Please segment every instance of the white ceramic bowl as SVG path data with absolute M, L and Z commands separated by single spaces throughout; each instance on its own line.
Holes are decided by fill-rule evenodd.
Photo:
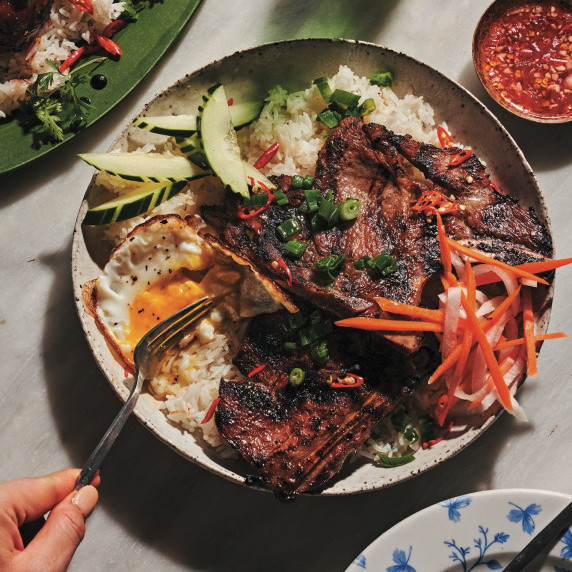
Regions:
M 269 88 L 279 84 L 290 90 L 306 88 L 316 76 L 335 75 L 340 64 L 349 65 L 358 75 L 367 75 L 381 69 L 392 69 L 396 78 L 394 89 L 401 96 L 410 91 L 425 98 L 435 109 L 437 122 L 446 121 L 457 140 L 471 147 L 487 165 L 499 186 L 519 198 L 522 205 L 533 207 L 548 224 L 548 218 L 542 197 L 530 167 L 513 140 L 489 111 L 466 90 L 437 71 L 405 55 L 376 45 L 352 41 L 318 39 L 289 41 L 265 45 L 228 56 L 188 75 L 152 100 L 140 114 L 157 115 L 196 109 L 206 88 L 219 81 L 223 82 L 229 95 L 241 99 L 264 96 Z M 101 242 L 101 229 L 82 229 L 81 223 L 87 206 L 85 199 L 78 216 L 73 239 L 72 268 L 75 298 L 79 315 L 87 340 L 102 371 L 121 399 L 125 400 L 128 394 L 123 368 L 114 358 L 103 336 L 84 306 L 82 300 L 82 285 L 97 277 L 109 253 L 107 246 Z M 414 462 L 391 470 L 379 468 L 370 463 L 358 461 L 346 465 L 320 494 L 327 495 L 348 494 L 379 489 L 417 475 L 459 452 L 491 425 L 497 417 L 497 413 L 485 419 L 481 425 L 453 433 L 450 437 L 434 447 L 418 453 Z M 134 414 L 150 431 L 184 457 L 217 474 L 236 482 L 243 482 L 245 475 L 253 471 L 243 462 L 222 459 L 198 437 L 185 432 L 168 420 L 150 395 L 142 395 Z M 112 146 L 127 151 L 142 143 L 142 138 L 154 136 L 130 126 L 133 118 L 126 118 L 126 126 Z M 543 289 L 537 327 L 541 332 L 547 329 L 552 289 Z

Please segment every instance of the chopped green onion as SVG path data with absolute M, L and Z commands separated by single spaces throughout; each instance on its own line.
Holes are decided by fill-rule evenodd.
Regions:
M 391 468 L 403 465 L 412 462 L 415 458 L 413 454 L 410 454 L 398 457 L 389 457 L 388 455 L 380 453 L 381 454 L 376 455 L 376 460 L 382 467 Z
M 360 105 L 358 109 L 360 116 L 364 116 L 371 113 L 376 110 L 376 106 L 374 100 L 371 98 L 369 98 L 365 100 Z
M 304 180 L 302 176 L 298 175 L 294 175 L 291 180 L 290 186 L 293 188 L 302 188 L 303 186 L 303 182 Z
M 382 277 L 386 277 L 395 272 L 396 270 L 396 261 L 391 255 L 387 254 L 377 254 L 372 259 L 367 262 L 368 266 L 373 270 L 379 273 Z
M 403 433 L 410 421 L 410 418 L 406 410 L 400 409 L 394 413 L 390 418 L 392 425 L 396 432 Z
M 418 433 L 414 428 L 410 427 L 403 432 L 404 439 L 405 438 L 411 444 L 413 444 L 418 441 L 420 437 Z
M 355 269 L 360 270 L 364 270 L 368 261 L 372 259 L 367 255 L 365 255 L 357 259 L 353 264 Z
M 341 117 L 336 117 L 340 114 L 336 114 L 331 110 L 327 108 L 321 112 L 317 116 L 317 120 L 321 121 L 324 124 L 329 128 L 334 128 L 338 126 L 340 121 Z
M 323 365 L 330 359 L 328 347 L 326 342 L 322 341 L 316 345 L 311 348 L 310 353 L 313 360 L 319 365 Z
M 308 189 L 304 191 L 306 199 L 305 203 L 307 207 L 306 213 L 313 213 L 319 210 L 319 204 L 318 202 L 321 197 L 319 189 Z
M 324 77 L 315 78 L 313 82 L 317 87 L 325 102 L 328 103 L 332 94 L 332 91 L 329 85 L 328 78 Z
M 360 97 L 360 96 L 344 90 L 336 89 L 332 94 L 330 98 L 330 102 L 338 105 L 345 109 L 351 109 L 357 107 Z
M 290 203 L 285 193 L 281 190 L 276 190 L 274 193 L 274 197 L 276 201 L 276 202 L 279 206 L 283 206 Z
M 268 193 L 263 192 L 261 193 L 252 193 L 247 197 L 244 198 L 243 202 L 243 206 L 248 208 L 259 207 L 266 205 L 268 201 Z
M 300 368 L 293 368 L 289 374 L 289 382 L 292 386 L 296 387 L 300 386 L 303 382 L 305 378 L 305 372 Z
M 339 255 L 332 254 L 327 257 L 325 257 L 317 261 L 313 265 L 313 269 L 321 273 L 325 273 L 329 277 L 331 281 L 335 281 L 335 276 L 333 274 L 343 262 L 346 256 L 345 254 Z
M 339 218 L 343 221 L 349 221 L 355 219 L 358 215 L 361 207 L 360 200 L 353 198 L 348 198 L 342 203 L 338 206 L 339 214 Z
M 287 341 L 288 342 L 284 342 L 284 349 L 290 351 L 295 351 L 297 347 L 296 343 L 295 342 Z
M 383 87 L 391 87 L 393 83 L 394 78 L 393 74 L 389 71 L 385 72 L 372 74 L 369 77 L 370 83 L 373 85 L 377 85 Z
M 315 177 L 311 175 L 306 175 L 303 180 L 303 188 L 308 189 L 311 187 L 315 180 Z
M 433 418 L 429 415 L 424 415 L 419 419 L 418 423 L 421 434 L 423 441 L 429 441 L 435 438 L 435 424 Z
M 280 225 L 276 229 L 277 234 L 283 241 L 287 241 L 294 235 L 300 231 L 302 227 L 301 223 L 298 219 L 294 218 L 290 218 L 285 221 Z
M 304 253 L 307 247 L 307 243 L 300 241 L 288 241 L 285 246 L 285 248 L 288 253 L 296 258 L 300 258 Z
M 332 200 L 328 200 L 325 196 L 320 202 L 319 207 L 317 214 L 318 218 L 329 227 L 335 226 L 339 220 L 339 214 L 338 207 L 334 205 Z

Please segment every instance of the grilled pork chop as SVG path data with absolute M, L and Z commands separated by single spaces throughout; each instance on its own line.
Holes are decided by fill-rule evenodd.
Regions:
M 477 248 L 495 255 L 495 257 L 513 265 L 552 256 L 552 239 L 545 224 L 537 217 L 533 209 L 523 209 L 513 196 L 500 194 L 492 184 L 483 164 L 474 154 L 457 166 L 449 166 L 450 159 L 462 150 L 455 147 L 441 149 L 429 144 L 420 143 L 407 136 L 396 135 L 382 126 L 370 124 L 363 126 L 374 146 L 391 144 L 431 181 L 443 189 L 446 195 L 452 194 L 463 207 L 463 211 L 443 217 L 447 235 L 458 240 L 474 242 Z
M 284 349 L 284 334 L 281 328 L 289 313 L 283 311 L 276 314 L 259 315 L 251 323 L 234 362 L 245 376 L 263 363 L 263 370 L 241 382 L 221 381 L 219 406 L 215 418 L 219 432 L 261 476 L 259 480 L 283 500 L 319 488 L 339 471 L 346 458 L 368 438 L 372 427 L 395 408 L 415 387 L 417 378 L 406 360 L 398 360 L 371 346 L 365 334 L 337 331 L 327 337 L 330 359 L 322 366 L 317 366 L 308 353 L 299 349 L 295 353 Z M 343 379 L 347 373 L 353 373 L 366 379 L 362 386 L 342 389 L 330 387 L 328 381 Z M 289 372 L 296 367 L 305 371 L 305 379 L 298 388 L 289 384 Z

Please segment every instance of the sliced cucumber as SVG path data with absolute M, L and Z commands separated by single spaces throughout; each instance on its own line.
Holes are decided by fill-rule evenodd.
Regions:
M 243 165 L 247 179 L 249 187 L 253 187 L 258 182 L 260 182 L 270 190 L 275 190 L 276 186 L 259 171 L 253 166 L 249 163 L 243 160 Z M 251 179 L 255 180 L 253 184 Z
M 245 102 L 233 103 L 229 108 L 232 123 L 235 130 L 239 129 L 246 126 L 259 117 L 263 104 L 257 101 L 249 101 Z
M 196 115 L 175 115 L 171 116 L 154 116 L 137 118 L 133 121 L 133 125 L 157 134 L 180 137 L 187 137 L 196 132 Z
M 163 181 L 186 181 L 210 175 L 212 172 L 200 168 L 189 161 L 185 157 L 175 156 L 167 156 L 156 153 L 89 153 L 78 155 L 84 161 L 98 169 L 120 177 L 124 179 L 141 182 L 148 181 L 158 182 Z
M 179 137 L 188 137 L 192 135 L 197 131 L 196 124 L 196 115 L 184 114 L 183 115 L 161 116 L 153 116 L 136 118 L 132 123 L 136 126 L 157 134 Z M 262 103 L 255 101 L 246 101 L 248 102 L 235 103 L 229 107 L 229 110 L 233 127 L 237 130 L 249 124 L 259 117 L 262 107 Z
M 180 148 L 181 152 L 183 152 L 189 160 L 202 169 L 209 169 L 209 165 L 203 149 L 202 142 L 197 133 L 196 133 L 186 138 L 175 138 Z
M 126 220 L 145 213 L 179 193 L 186 185 L 186 181 L 179 181 L 177 182 L 165 182 L 159 183 L 151 182 L 147 182 L 123 195 L 91 209 L 87 211 L 83 221 L 83 225 L 99 225 L 112 223 Z
M 232 124 L 224 88 L 221 84 L 217 84 L 208 90 L 207 95 L 203 96 L 204 104 L 199 109 L 199 114 L 197 118 L 197 127 L 208 163 L 216 175 L 235 192 L 248 198 L 249 192 L 245 172 L 241 158 L 235 131 Z

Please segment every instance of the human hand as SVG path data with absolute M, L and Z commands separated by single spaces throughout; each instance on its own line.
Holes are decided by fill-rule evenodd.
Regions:
M 19 479 L 0 484 L 0 571 L 21 572 L 65 572 L 75 551 L 85 534 L 85 520 L 92 512 L 98 500 L 97 487 L 100 481 L 99 476 L 89 485 L 76 492 L 72 491 L 80 472 L 79 469 L 67 469 L 36 478 Z M 25 548 L 19 528 L 22 524 L 40 519 L 47 511 L 51 511 L 44 525 Z

